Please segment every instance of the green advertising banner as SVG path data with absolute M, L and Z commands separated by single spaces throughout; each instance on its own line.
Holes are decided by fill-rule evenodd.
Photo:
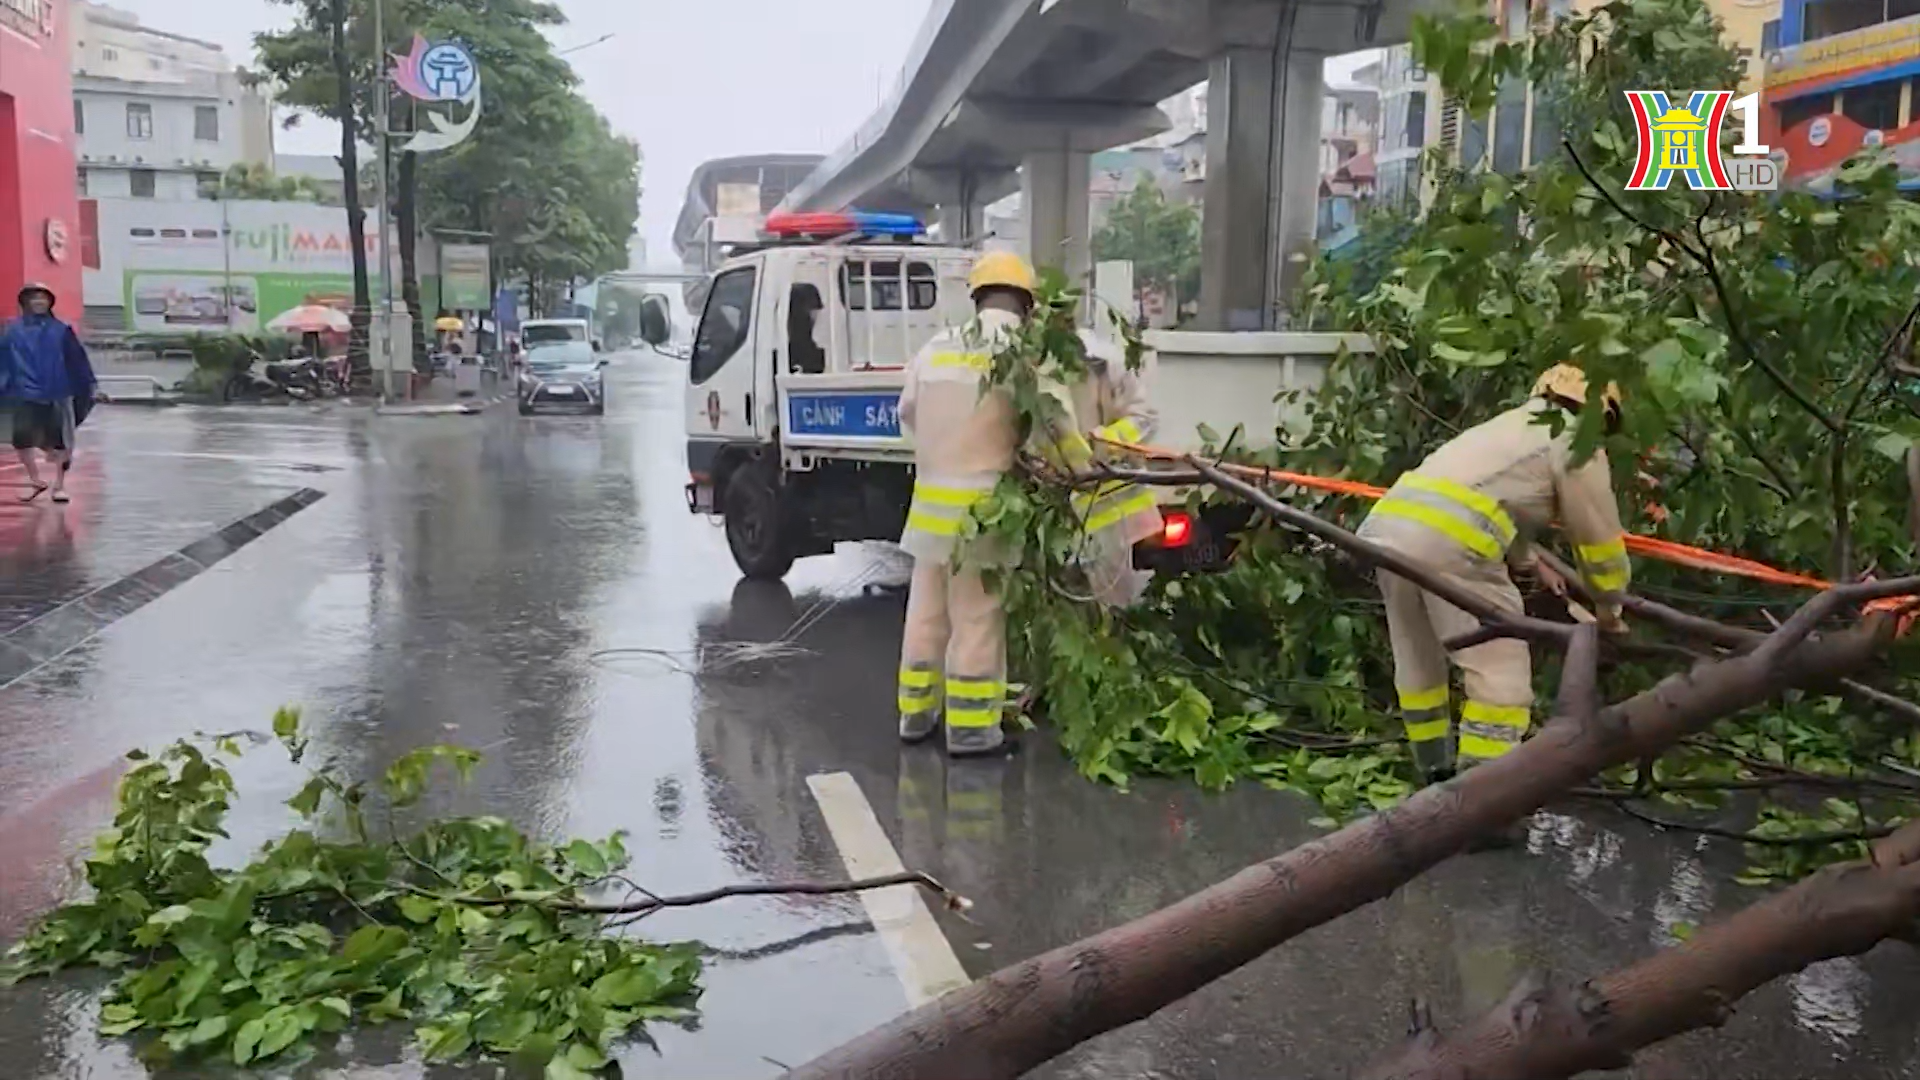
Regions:
M 191 270 L 138 270 L 125 273 L 125 308 L 128 313 L 128 329 L 141 332 L 214 332 L 259 333 L 276 317 L 293 308 L 311 304 L 351 312 L 353 301 L 353 276 L 321 272 L 247 273 L 226 274 Z M 432 296 L 436 282 L 429 275 L 422 279 L 423 296 Z M 377 304 L 381 290 L 381 281 L 376 274 L 369 283 Z
M 487 245 L 461 244 L 441 244 L 439 251 L 441 286 L 441 307 L 450 311 L 488 311 L 491 307 L 490 250 Z

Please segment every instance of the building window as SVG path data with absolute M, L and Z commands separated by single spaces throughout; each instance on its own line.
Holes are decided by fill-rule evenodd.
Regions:
M 1871 130 L 1891 130 L 1900 126 L 1901 80 L 1847 88 L 1841 95 L 1842 115 Z
M 146 169 L 134 169 L 129 172 L 130 193 L 133 197 L 144 198 L 153 198 L 156 194 L 156 174 L 154 170 Z
M 1524 39 L 1528 33 L 1528 0 L 1503 0 L 1503 25 L 1505 37 L 1510 40 Z
M 195 131 L 195 140 L 219 142 L 219 115 L 218 108 L 214 106 L 196 106 L 194 111 Z
M 1522 77 L 1509 76 L 1500 84 L 1494 120 L 1492 167 L 1498 172 L 1509 175 L 1517 174 L 1524 165 L 1523 146 L 1526 133 L 1526 106 L 1528 85 Z
M 83 166 L 76 169 L 76 185 L 77 193 L 81 198 L 89 197 L 88 182 L 88 170 Z
M 85 135 L 85 112 L 84 103 L 77 97 L 74 101 L 74 130 L 77 135 Z
M 220 198 L 222 185 L 222 175 L 216 172 L 197 172 L 196 177 L 199 198 L 211 200 Z
M 144 103 L 128 103 L 127 108 L 127 116 L 126 129 L 128 137 L 134 139 L 151 139 L 153 134 L 153 120 L 152 105 Z
M 1780 49 L 1780 40 L 1781 20 L 1775 19 L 1764 23 L 1762 29 L 1760 51 L 1763 61 Z
M 1887 20 L 1886 0 L 1816 0 L 1805 5 L 1803 16 L 1804 28 L 1803 40 L 1810 41 L 1843 33 L 1878 24 Z
M 1407 104 L 1403 146 L 1411 148 L 1420 148 L 1424 146 L 1424 139 L 1426 119 L 1426 95 L 1424 91 L 1415 91 L 1407 95 Z
M 1920 0 L 1887 0 L 1886 8 L 1887 12 L 1885 21 L 1891 21 L 1912 16 L 1920 13 Z
M 117 50 L 104 46 L 101 50 L 101 59 L 106 62 L 113 62 L 118 60 L 119 56 Z
M 1776 107 L 1782 133 L 1788 132 L 1813 118 L 1831 113 L 1833 104 L 1833 94 L 1814 94 L 1781 102 Z
M 1561 132 L 1548 98 L 1536 88 L 1533 100 L 1529 142 L 1529 164 L 1536 164 L 1559 152 L 1561 148 Z

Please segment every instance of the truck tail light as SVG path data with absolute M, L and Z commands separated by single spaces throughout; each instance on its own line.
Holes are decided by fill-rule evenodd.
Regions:
M 1163 520 L 1162 544 L 1166 547 L 1184 547 L 1191 539 L 1193 523 L 1190 515 L 1184 512 L 1175 511 L 1164 513 Z

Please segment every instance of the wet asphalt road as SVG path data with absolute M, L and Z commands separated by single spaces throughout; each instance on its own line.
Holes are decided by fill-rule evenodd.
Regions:
M 305 487 L 326 496 L 0 690 L 0 939 L 72 888 L 68 860 L 107 817 L 119 754 L 196 731 L 263 726 L 276 705 L 301 704 L 323 751 L 369 779 L 408 748 L 444 740 L 484 748 L 488 762 L 450 808 L 502 814 L 548 834 L 630 831 L 634 878 L 656 890 L 689 891 L 737 881 L 844 876 L 805 779 L 813 772 L 851 771 L 908 867 L 930 871 L 976 901 L 971 923 L 941 916 L 960 959 L 974 975 L 1149 911 L 1315 834 L 1310 806 L 1254 787 L 1209 797 L 1172 782 L 1119 793 L 1080 781 L 1041 736 L 1011 761 L 949 766 L 931 749 L 902 750 L 890 735 L 900 599 L 862 588 L 885 568 L 869 551 L 803 561 L 784 587 L 740 583 L 717 528 L 684 512 L 679 363 L 640 352 L 614 358 L 610 415 L 399 418 L 340 408 L 109 410 L 90 426 L 67 511 L 8 503 L 19 472 L 0 467 L 0 635 L 123 576 Z M 1391 898 L 1302 938 L 1150 1020 L 1094 1041 L 1045 1071 L 1071 1078 L 1337 1076 L 1398 1037 L 1417 997 L 1445 1024 L 1496 1003 L 1527 970 L 1596 974 L 1672 942 L 1674 930 L 1751 900 L 1730 882 L 1739 853 L 1594 817 L 1539 814 L 1528 851 L 1456 859 Z M 907 997 L 859 903 L 849 900 L 736 899 L 642 923 L 653 937 L 700 939 L 714 950 L 697 1028 L 657 1027 L 621 1055 L 627 1077 L 768 1077 L 905 1009 Z M 1722 1031 L 1685 1037 L 1640 1055 L 1634 1076 L 1899 1077 L 1920 1069 L 1920 959 L 1885 946 L 1862 959 L 1828 963 L 1755 994 Z M 78 978 L 0 991 L 0 1078 L 142 1076 L 128 1046 L 92 1035 L 95 980 Z M 358 1034 L 295 1074 L 328 1077 L 495 1076 L 491 1065 L 422 1069 L 399 1028 Z M 297 771 L 263 750 L 242 763 L 230 858 L 287 827 Z M 780 641 L 797 648 L 760 660 L 731 643 Z

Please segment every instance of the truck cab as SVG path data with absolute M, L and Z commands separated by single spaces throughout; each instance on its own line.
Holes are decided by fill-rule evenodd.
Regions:
M 840 541 L 895 540 L 901 535 L 912 490 L 912 448 L 902 433 L 897 404 L 907 363 L 933 335 L 972 316 L 965 280 L 974 256 L 965 249 L 921 243 L 919 223 L 898 214 L 775 215 L 767 223 L 770 240 L 736 249 L 712 277 L 689 356 L 686 407 L 689 511 L 722 517 L 734 561 L 749 578 L 780 578 L 798 557 L 829 553 Z

